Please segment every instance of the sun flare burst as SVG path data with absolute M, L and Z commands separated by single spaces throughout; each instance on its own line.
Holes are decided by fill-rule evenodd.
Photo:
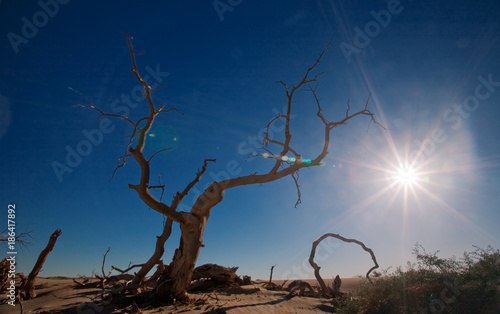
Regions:
M 407 185 L 411 185 L 416 183 L 418 175 L 414 168 L 410 166 L 401 166 L 397 171 L 397 172 L 394 177 L 395 181 L 402 184 Z

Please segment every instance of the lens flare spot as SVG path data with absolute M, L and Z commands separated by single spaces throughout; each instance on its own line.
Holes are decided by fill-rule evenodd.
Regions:
M 162 149 L 170 148 L 169 153 L 173 152 L 178 148 L 181 141 L 178 134 L 176 129 L 172 126 L 168 125 L 163 125 L 159 124 L 154 126 L 153 127 L 148 135 L 150 147 L 155 151 L 164 150 Z

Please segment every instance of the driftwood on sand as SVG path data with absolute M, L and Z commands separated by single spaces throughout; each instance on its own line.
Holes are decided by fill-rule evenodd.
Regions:
M 227 287 L 235 285 L 241 285 L 243 281 L 236 273 L 237 267 L 233 267 L 229 268 L 214 264 L 205 264 L 195 268 L 193 272 L 193 281 L 187 289 L 191 291 L 196 290 L 203 290 L 212 288 L 217 287 Z

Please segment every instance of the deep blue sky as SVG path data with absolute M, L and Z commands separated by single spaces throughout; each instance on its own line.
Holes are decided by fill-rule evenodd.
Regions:
M 327 231 L 358 239 L 374 250 L 382 269 L 406 264 L 417 241 L 429 251 L 441 250 L 443 256 L 460 255 L 475 245 L 500 247 L 500 144 L 497 137 L 500 132 L 500 4 L 496 1 L 435 1 L 400 1 L 262 1 L 234 1 L 230 11 L 218 12 L 212 1 L 105 1 L 70 1 L 49 5 L 50 17 L 37 2 L 0 1 L 0 158 L 2 223 L 6 228 L 7 205 L 15 202 L 17 231 L 31 230 L 35 242 L 18 254 L 18 271 L 29 272 L 52 232 L 59 227 L 63 232 L 44 267 L 42 276 L 90 274 L 100 271 L 103 253 L 111 246 L 106 265 L 121 267 L 146 261 L 154 250 L 155 236 L 161 233 L 163 217 L 145 206 L 127 185 L 138 181 L 138 168 L 132 160 L 109 181 L 119 156 L 124 152 L 129 127 L 117 119 L 101 127 L 96 112 L 75 106 L 88 103 L 68 86 L 92 98 L 96 107 L 135 118 L 144 113 L 144 102 L 126 104 L 127 97 L 133 100 L 138 83 L 130 70 L 131 62 L 123 32 L 131 33 L 136 50 L 147 52 L 137 57 L 139 71 L 154 85 L 159 78 L 165 86 L 155 92 L 154 100 L 184 112 L 183 116 L 171 112 L 159 117 L 149 139 L 147 155 L 168 146 L 173 149 L 155 157 L 151 173 L 167 185 L 164 198 L 169 204 L 173 193 L 184 189 L 207 158 L 216 158 L 196 189 L 201 190 L 229 168 L 238 176 L 268 170 L 272 161 L 261 158 L 247 159 L 255 136 L 287 103 L 281 80 L 291 85 L 298 83 L 307 68 L 312 64 L 334 33 L 334 39 L 317 70 L 321 72 L 318 88 L 325 116 L 331 120 L 342 118 L 349 98 L 352 110 L 360 110 L 371 92 L 370 108 L 388 132 L 360 117 L 334 130 L 326 166 L 300 171 L 302 204 L 295 208 L 296 190 L 291 177 L 261 186 L 240 187 L 227 191 L 223 202 L 213 208 L 198 262 L 240 267 L 239 273 L 258 278 L 267 278 L 270 266 L 276 264 L 275 277 L 313 277 L 307 262 L 312 242 Z M 294 146 L 305 158 L 317 156 L 322 146 L 322 131 L 312 96 L 305 91 L 298 94 L 294 104 L 292 126 Z M 330 241 L 317 253 L 324 277 L 362 275 L 372 266 L 369 255 L 353 244 Z M 67 165 L 68 150 L 87 149 L 85 134 L 105 131 L 87 155 Z M 417 170 L 417 183 L 405 186 L 393 180 L 400 164 L 407 162 Z M 166 246 L 165 262 L 169 262 L 179 240 L 177 226 Z M 193 189 L 181 206 L 187 211 L 196 195 Z M 71 172 L 55 173 L 55 164 L 70 166 Z M 35 22 L 36 30 L 24 25 Z

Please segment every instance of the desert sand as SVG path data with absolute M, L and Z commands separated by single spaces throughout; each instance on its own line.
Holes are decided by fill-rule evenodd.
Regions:
M 267 313 L 333 313 L 333 308 L 330 300 L 303 296 L 295 296 L 291 298 L 286 298 L 288 291 L 271 291 L 262 287 L 263 280 L 250 285 L 243 286 L 244 290 L 227 288 L 211 292 L 205 292 L 189 293 L 190 298 L 198 301 L 185 305 L 181 304 L 149 308 L 140 308 L 142 313 Z M 93 303 L 93 299 L 99 299 L 101 288 L 94 288 L 79 287 L 69 278 L 51 277 L 53 278 L 37 278 L 36 285 L 37 298 L 30 300 L 22 301 L 23 312 L 40 314 L 71 313 L 91 314 L 98 313 L 138 313 L 134 308 L 121 309 L 111 306 L 104 306 Z M 16 299 L 16 305 L 12 306 L 5 304 L 0 305 L 0 314 L 6 313 L 21 313 L 21 306 Z M 350 292 L 360 278 L 347 278 L 342 280 L 341 292 Z M 314 286 L 318 286 L 316 280 L 305 280 Z M 275 279 L 274 283 L 281 284 L 281 281 Z M 325 280 L 328 285 L 332 281 Z M 6 296 L 1 296 L 3 301 Z M 217 308 L 223 310 L 218 312 Z

